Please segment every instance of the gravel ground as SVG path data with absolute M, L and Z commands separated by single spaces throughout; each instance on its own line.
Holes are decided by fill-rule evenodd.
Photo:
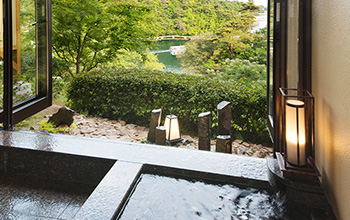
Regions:
M 67 135 L 80 136 L 92 138 L 112 139 L 137 143 L 144 143 L 147 139 L 148 128 L 132 124 L 128 124 L 124 121 L 120 120 L 111 120 L 104 118 L 88 116 L 75 113 L 74 118 L 74 123 L 76 127 L 68 132 Z M 240 140 L 235 140 L 232 145 L 232 150 L 233 154 L 243 155 L 262 158 L 272 157 L 273 152 L 272 148 L 264 146 L 260 144 L 247 143 Z M 198 138 L 186 134 L 182 134 L 183 142 L 178 145 L 178 147 L 196 150 L 198 149 Z M 42 111 L 45 116 L 35 124 L 29 127 L 20 128 L 26 130 L 40 130 L 38 123 L 43 120 L 47 120 L 53 114 L 58 111 L 60 106 L 54 105 Z M 215 140 L 211 140 L 211 151 L 215 151 Z M 62 126 L 62 128 L 68 128 L 68 126 Z M 46 132 L 48 131 L 42 129 L 41 131 Z

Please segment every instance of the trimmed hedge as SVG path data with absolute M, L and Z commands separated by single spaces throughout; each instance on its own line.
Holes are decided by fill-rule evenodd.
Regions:
M 197 133 L 198 116 L 201 112 L 212 111 L 212 134 L 216 135 L 217 119 L 217 112 L 216 107 L 223 100 L 232 102 L 233 123 L 233 127 L 236 138 L 242 138 L 245 140 L 254 142 L 267 143 L 269 140 L 266 128 L 266 90 L 265 85 L 257 83 L 251 83 L 246 79 L 241 79 L 238 81 L 224 81 L 211 79 L 206 76 L 197 76 L 158 71 L 154 71 L 139 69 L 127 70 L 97 69 L 73 79 L 68 92 L 69 105 L 76 111 L 83 112 L 96 116 L 104 117 L 112 119 L 122 119 L 129 123 L 133 123 L 148 126 L 150 119 L 152 109 L 162 108 L 163 112 L 163 116 L 170 113 L 172 107 L 172 113 L 178 116 L 183 130 Z

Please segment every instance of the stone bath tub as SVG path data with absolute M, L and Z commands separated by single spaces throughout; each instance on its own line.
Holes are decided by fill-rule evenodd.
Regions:
M 141 217 L 150 206 L 156 208 L 155 203 L 140 202 L 140 198 L 146 201 L 164 200 L 171 207 L 187 207 L 192 204 L 188 211 L 179 209 L 178 214 L 185 215 L 190 214 L 195 219 L 204 216 L 209 218 L 226 219 L 232 217 L 236 219 L 265 219 L 293 219 L 296 213 L 298 219 L 311 219 L 321 212 L 323 217 L 317 219 L 331 219 L 332 215 L 327 208 L 318 209 L 291 204 L 271 186 L 268 180 L 268 172 L 266 160 L 228 154 L 199 151 L 152 145 L 130 143 L 106 140 L 74 137 L 63 135 L 54 135 L 43 133 L 16 131 L 0 131 L 0 186 L 4 189 L 0 195 L 0 210 L 6 210 L 6 219 L 134 219 L 126 215 L 136 207 L 140 211 L 141 219 L 146 219 L 151 216 Z M 151 215 L 155 219 L 177 219 L 173 212 L 155 212 L 161 216 Z M 26 207 L 39 207 L 35 213 Z M 147 187 L 157 185 L 159 190 Z M 48 204 L 40 206 L 42 200 Z M 52 211 L 44 212 L 41 207 Z M 22 196 L 16 198 L 16 191 Z M 10 201 L 20 201 L 21 206 L 16 203 Z M 27 191 L 31 196 L 23 196 Z M 208 213 L 204 210 L 215 210 Z M 204 204 L 203 208 L 199 204 Z

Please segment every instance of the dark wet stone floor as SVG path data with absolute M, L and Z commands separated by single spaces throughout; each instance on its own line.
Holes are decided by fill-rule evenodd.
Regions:
M 38 219 L 72 219 L 79 210 L 92 191 L 93 187 L 86 185 L 61 181 L 57 182 L 49 179 L 29 176 L 15 175 L 8 175 L 4 174 L 0 176 L 0 219 L 3 220 L 21 219 L 25 220 Z

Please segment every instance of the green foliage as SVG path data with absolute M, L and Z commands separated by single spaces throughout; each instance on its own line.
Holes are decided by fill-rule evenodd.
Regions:
M 36 51 L 35 46 L 35 29 L 36 31 L 35 25 L 31 25 L 35 22 L 35 2 L 26 0 L 20 2 L 20 13 L 21 17 L 20 22 L 20 35 L 21 57 L 21 74 L 16 73 L 15 78 L 15 80 L 22 80 L 27 81 L 24 78 L 20 79 L 16 79 L 16 78 L 21 77 L 34 78 L 36 73 L 36 59 L 35 55 Z M 34 88 L 35 84 L 34 82 L 33 86 Z
M 69 70 L 72 65 L 72 64 L 65 61 L 61 59 L 54 55 L 53 54 L 52 61 L 52 72 L 53 76 L 62 77 L 66 77 Z
M 69 64 L 73 64 L 75 68 L 69 68 L 69 73 L 74 77 L 84 71 L 88 71 L 102 64 L 113 60 L 119 49 L 125 49 L 133 51 L 142 51 L 143 46 L 149 42 L 145 42 L 145 39 L 154 35 L 152 15 L 150 7 L 131 4 L 126 1 L 121 1 L 107 0 L 103 1 L 95 0 L 78 0 L 74 1 L 68 0 L 55 0 L 52 2 L 53 20 L 53 48 L 54 54 L 61 60 Z
M 222 64 L 225 60 L 238 58 L 244 60 L 248 60 L 251 62 L 256 62 L 260 64 L 266 64 L 267 60 L 267 43 L 266 38 L 267 29 L 265 28 L 257 32 L 246 34 L 240 30 L 235 30 L 230 33 L 224 30 L 215 34 L 211 33 L 201 34 L 198 39 L 186 42 L 186 53 L 180 56 L 182 67 L 189 73 L 208 73 L 208 69 L 220 70 L 223 71 L 223 67 Z
M 207 77 L 170 73 L 172 72 L 152 71 L 141 69 L 126 70 L 110 69 L 98 69 L 73 79 L 69 88 L 68 95 L 71 107 L 76 111 L 80 112 L 85 111 L 92 115 L 114 119 L 122 119 L 130 123 L 135 123 L 141 125 L 148 125 L 152 109 L 161 108 L 163 111 L 163 115 L 169 114 L 172 107 L 172 112 L 179 117 L 182 129 L 197 132 L 198 115 L 202 112 L 211 111 L 213 116 L 213 135 L 216 131 L 216 106 L 223 100 L 230 101 L 232 104 L 234 130 L 236 135 L 240 135 L 247 140 L 263 142 L 268 140 L 265 117 L 266 113 L 266 89 L 264 85 L 244 79 L 236 81 L 224 81 Z
M 166 69 L 164 64 L 159 62 L 158 57 L 152 52 L 151 52 L 147 49 L 145 53 L 142 54 L 124 49 L 120 49 L 116 55 L 116 57 L 114 61 L 109 63 L 104 66 L 123 69 L 132 69 L 142 67 L 146 69 L 153 70 L 162 70 Z
M 159 62 L 157 55 L 155 55 L 155 53 L 147 51 L 147 53 L 145 55 L 145 59 L 142 67 L 147 70 L 163 70 L 165 69 L 165 65 L 164 64 Z
M 51 123 L 47 123 L 49 122 L 46 120 L 39 122 L 39 129 L 44 129 L 48 131 L 50 133 L 58 134 L 59 133 L 67 133 L 71 130 L 77 127 L 76 126 L 74 123 L 70 126 L 71 127 L 65 128 L 57 127 Z
M 206 33 L 201 35 L 195 40 L 190 41 L 186 43 L 186 52 L 183 54 L 178 56 L 181 60 L 181 66 L 185 69 L 187 73 L 194 73 L 196 74 L 201 73 L 205 73 L 207 68 L 212 66 L 210 62 L 214 57 L 215 50 L 218 48 L 217 43 L 215 40 L 215 36 L 211 33 Z
M 63 78 L 59 76 L 54 76 L 52 79 L 52 83 L 53 99 L 55 100 L 59 100 L 63 102 L 63 104 L 66 100 L 67 92 L 68 80 L 67 78 Z
M 38 124 L 39 120 L 40 120 L 46 115 L 42 113 L 37 113 L 39 114 L 36 114 L 32 116 L 31 116 L 24 120 L 18 123 L 14 126 L 14 129 L 19 130 L 19 129 L 26 128 L 30 129 L 32 126 L 33 125 Z
M 264 65 L 259 64 L 255 62 L 250 62 L 249 60 L 233 59 L 228 59 L 222 64 L 223 70 L 224 71 L 218 71 L 210 70 L 209 69 L 207 73 L 213 76 L 223 80 L 238 80 L 242 78 L 246 78 L 250 80 L 251 81 L 258 81 L 264 82 L 266 79 L 267 75 L 266 70 L 266 66 Z
M 159 35 L 196 35 L 215 30 L 224 26 L 227 21 L 232 19 L 239 13 L 240 5 L 238 2 L 234 1 L 203 0 L 185 0 L 187 1 L 179 0 L 143 0 L 137 1 L 135 0 L 131 2 L 138 2 L 141 4 L 150 6 L 154 9 L 154 13 L 157 17 L 157 22 L 159 27 Z
M 258 62 L 259 64 L 263 64 L 267 65 L 267 27 L 266 27 L 257 31 L 252 35 L 253 37 L 252 41 L 248 42 L 250 46 L 236 56 L 238 58 L 242 59 L 249 60 L 252 62 Z
M 114 67 L 118 68 L 127 69 L 137 68 L 141 66 L 142 64 L 142 58 L 141 54 L 125 49 L 120 49 L 116 55 L 116 57 L 112 62 L 108 63 L 107 67 Z
M 51 123 L 48 123 L 48 120 L 43 120 L 45 114 L 41 113 L 39 113 L 24 120 L 20 122 L 14 126 L 15 129 L 19 129 L 26 128 L 32 130 L 41 130 L 43 129 L 49 132 L 50 133 L 56 133 L 54 134 L 63 133 L 67 133 L 73 129 L 77 128 L 75 127 L 77 126 L 73 123 L 70 127 L 54 127 L 56 126 Z M 36 126 L 39 125 L 39 127 Z

